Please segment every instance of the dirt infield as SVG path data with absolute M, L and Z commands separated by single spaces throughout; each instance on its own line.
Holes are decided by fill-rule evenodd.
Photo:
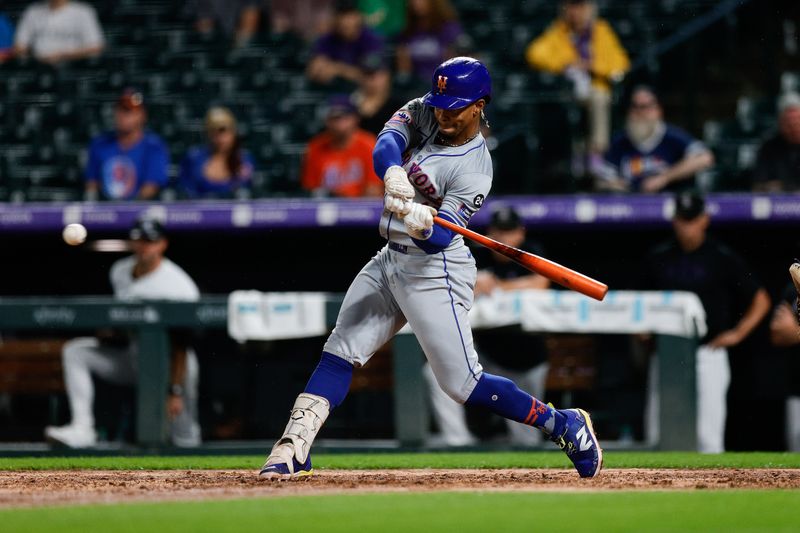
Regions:
M 571 491 L 704 489 L 754 488 L 758 489 L 787 488 L 800 489 L 800 470 L 774 469 L 673 470 L 667 469 L 618 469 L 604 470 L 599 478 L 581 481 L 573 471 L 547 469 L 471 470 L 420 469 L 416 470 L 352 470 L 318 471 L 313 477 L 290 481 L 260 480 L 254 471 L 233 470 L 109 471 L 0 471 L 0 507 L 21 507 L 84 503 L 213 499 L 355 492 L 470 490 Z

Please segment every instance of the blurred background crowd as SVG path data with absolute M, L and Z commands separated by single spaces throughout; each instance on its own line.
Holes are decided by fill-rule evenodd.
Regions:
M 385 120 L 408 99 L 424 93 L 434 66 L 454 55 L 474 55 L 490 66 L 496 96 L 488 110 L 490 146 L 495 160 L 495 193 L 566 193 L 597 190 L 653 193 L 695 186 L 707 191 L 790 190 L 797 188 L 800 121 L 796 4 L 788 1 L 636 0 L 538 0 L 493 2 L 437 0 L 132 0 L 84 2 L 69 0 L 9 0 L 0 7 L 0 201 L 299 196 L 359 196 L 376 194 L 376 182 L 367 154 Z
M 495 88 L 484 130 L 495 168 L 489 234 L 606 280 L 613 289 L 688 290 L 699 295 L 710 317 L 704 345 L 727 354 L 705 370 L 702 390 L 714 390 L 718 423 L 713 449 L 800 449 L 800 371 L 793 288 L 787 287 L 786 266 L 800 251 L 795 228 L 779 219 L 758 221 L 757 213 L 719 221 L 703 199 L 706 193 L 798 192 L 800 179 L 800 3 L 793 0 L 247 0 L 7 0 L 0 4 L 0 203 L 26 209 L 47 202 L 119 202 L 118 213 L 137 201 L 287 198 L 378 197 L 383 189 L 370 160 L 376 136 L 395 109 L 429 90 L 433 68 L 447 58 L 469 54 L 487 63 Z M 369 255 L 384 244 L 370 224 L 213 230 L 199 224 L 174 233 L 160 229 L 133 250 L 157 248 L 157 267 L 165 253 L 191 277 L 194 295 L 227 294 L 236 289 L 342 292 Z M 557 401 L 567 396 L 591 410 L 608 439 L 649 440 L 644 404 L 651 406 L 653 339 L 616 335 L 532 335 L 500 329 L 481 332 L 486 360 Z M 236 345 L 221 331 L 201 331 L 192 338 L 201 377 L 192 381 L 192 443 L 202 440 L 271 438 L 282 429 L 289 403 L 318 358 L 321 338 Z M 45 353 L 58 375 L 46 396 L 6 380 L 0 384 L 0 441 L 42 440 L 44 426 L 69 421 L 60 359 L 84 369 L 71 379 L 87 385 L 88 363 L 95 377 L 114 374 L 93 356 L 103 338 L 64 345 L 75 330 L 9 331 L 1 329 L 0 363 L 11 369 L 8 354 Z M 120 256 L 68 248 L 50 232 L 0 232 L 0 249 L 12 252 L 0 280 L 3 296 L 75 296 L 126 292 L 108 274 Z M 494 198 L 520 194 L 522 203 L 543 194 L 581 197 L 586 193 L 640 198 L 659 193 L 677 194 L 674 219 L 655 224 L 525 226 L 526 213 L 492 207 Z M 390 438 L 392 373 L 388 354 L 358 372 L 349 401 L 326 427 L 328 437 Z M 100 385 L 94 413 L 82 402 L 84 419 L 96 415 L 100 440 L 131 440 L 131 396 Z M 442 444 L 462 445 L 506 432 L 502 422 L 457 410 L 433 396 L 433 412 L 456 426 L 440 425 Z M 481 270 L 475 294 L 549 286 L 492 256 L 478 257 Z M 511 442 L 527 446 L 533 437 L 511 431 Z M 752 427 L 785 428 L 766 439 Z M 579 379 L 562 380 L 567 365 Z M 91 237 L 121 237 L 101 229 Z M 121 380 L 129 383 L 136 375 L 129 367 Z

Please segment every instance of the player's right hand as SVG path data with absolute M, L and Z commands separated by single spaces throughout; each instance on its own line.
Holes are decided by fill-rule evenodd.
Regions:
M 385 192 L 390 195 L 396 197 L 406 200 L 413 200 L 415 195 L 415 190 L 409 181 L 405 169 L 398 165 L 393 165 L 388 168 L 384 176 L 384 182 Z
M 426 240 L 431 236 L 434 219 L 433 217 L 437 215 L 437 211 L 432 207 L 414 202 L 409 202 L 410 206 L 409 211 L 403 219 L 406 229 L 408 235 L 414 238 L 422 240 Z

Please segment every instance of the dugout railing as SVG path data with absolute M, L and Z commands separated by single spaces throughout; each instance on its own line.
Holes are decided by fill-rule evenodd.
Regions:
M 579 295 L 562 291 L 524 291 L 477 302 L 471 319 L 476 327 L 490 327 L 518 323 L 530 331 L 590 333 L 657 333 L 655 360 L 659 371 L 660 439 L 656 447 L 667 450 L 696 450 L 696 418 L 695 353 L 698 335 L 705 326 L 702 309 L 695 295 L 687 293 L 611 292 L 604 303 L 595 302 Z M 125 303 L 106 297 L 54 298 L 0 298 L 0 331 L 33 330 L 39 332 L 109 328 L 128 329 L 137 336 L 140 350 L 136 400 L 136 444 L 143 448 L 165 447 L 167 441 L 165 404 L 169 369 L 169 330 L 175 328 L 228 328 L 228 296 L 205 296 L 200 301 L 189 303 L 165 302 Z M 393 350 L 395 437 L 399 445 L 413 447 L 424 445 L 429 425 L 427 389 L 420 376 L 424 355 L 414 336 L 407 331 L 394 338 Z M 342 296 L 329 295 L 324 303 L 327 326 L 333 327 Z

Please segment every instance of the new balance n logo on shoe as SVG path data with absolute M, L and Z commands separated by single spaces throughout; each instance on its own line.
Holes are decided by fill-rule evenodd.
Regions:
M 576 436 L 579 440 L 579 451 L 584 452 L 592 447 L 592 441 L 585 425 L 577 432 Z

